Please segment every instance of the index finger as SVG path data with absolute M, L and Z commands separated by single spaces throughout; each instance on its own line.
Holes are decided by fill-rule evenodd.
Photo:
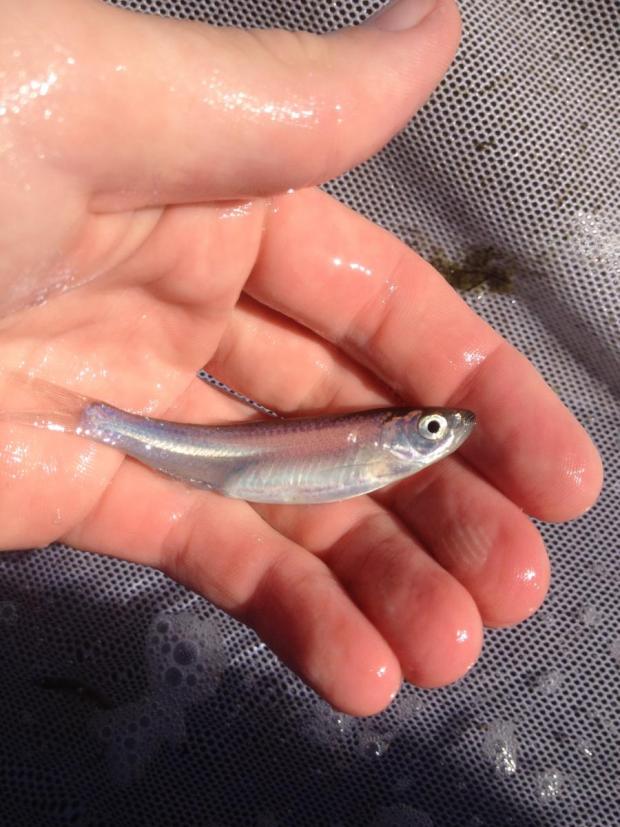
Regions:
M 246 290 L 260 301 L 294 319 L 334 343 L 376 373 L 408 401 L 429 405 L 457 405 L 473 409 L 480 424 L 461 452 L 475 468 L 528 513 L 549 521 L 574 518 L 593 504 L 601 487 L 602 469 L 598 454 L 588 435 L 524 357 L 472 311 L 433 268 L 399 240 L 318 190 L 305 190 L 276 199 L 270 225 Z

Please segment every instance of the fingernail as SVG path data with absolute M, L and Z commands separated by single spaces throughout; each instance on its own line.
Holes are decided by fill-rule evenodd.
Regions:
M 363 24 L 382 30 L 395 32 L 412 28 L 420 23 L 432 10 L 436 6 L 437 0 L 394 0 L 367 20 Z

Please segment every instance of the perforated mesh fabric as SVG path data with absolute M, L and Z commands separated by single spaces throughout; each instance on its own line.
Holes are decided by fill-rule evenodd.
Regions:
M 602 499 L 589 515 L 569 525 L 541 527 L 554 565 L 551 593 L 540 613 L 514 629 L 488 632 L 481 663 L 458 685 L 429 693 L 407 686 L 384 714 L 360 721 L 334 713 L 281 664 L 251 632 L 156 571 L 62 547 L 0 555 L 0 633 L 2 713 L 0 720 L 1 824 L 176 825 L 416 825 L 617 827 L 620 821 L 620 637 L 618 355 L 620 336 L 617 114 L 620 15 L 615 0 L 534 0 L 523 2 L 461 0 L 466 32 L 456 64 L 423 112 L 383 152 L 326 188 L 425 254 L 462 286 L 479 285 L 464 295 L 475 308 L 533 361 L 594 437 L 605 459 L 607 477 Z M 324 31 L 360 20 L 381 3 L 275 2 L 118 0 L 122 6 L 224 24 L 274 26 Z

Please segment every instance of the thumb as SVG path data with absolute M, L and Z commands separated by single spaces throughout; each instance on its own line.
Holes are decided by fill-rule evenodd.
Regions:
M 142 15 L 96 2 L 64 0 L 56 4 L 39 3 L 39 13 L 50 17 L 46 24 L 62 53 L 73 57 L 55 91 L 66 111 L 60 132 L 65 150 L 71 147 L 72 162 L 89 181 L 96 206 L 107 209 L 261 195 L 319 183 L 341 173 L 375 152 L 401 128 L 431 93 L 453 59 L 459 36 L 459 17 L 453 0 L 400 0 L 365 24 L 324 36 L 273 30 L 242 30 Z

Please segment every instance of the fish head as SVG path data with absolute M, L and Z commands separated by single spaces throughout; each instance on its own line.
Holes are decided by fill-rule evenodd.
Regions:
M 436 407 L 412 410 L 396 415 L 384 423 L 383 438 L 384 447 L 406 464 L 409 463 L 421 468 L 431 464 L 450 454 L 459 448 L 471 433 L 476 421 L 474 413 L 468 410 Z

